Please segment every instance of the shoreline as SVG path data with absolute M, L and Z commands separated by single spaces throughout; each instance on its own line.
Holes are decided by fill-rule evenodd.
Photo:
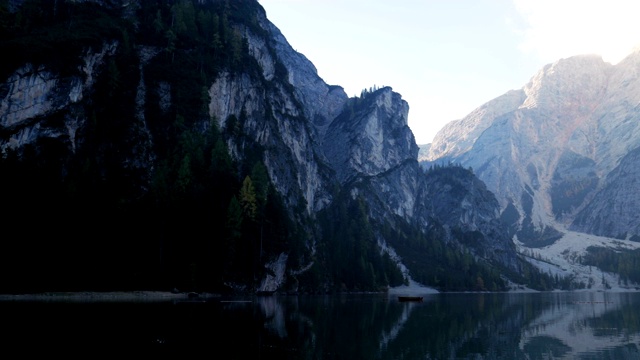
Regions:
M 159 291 L 111 291 L 107 292 L 89 291 L 80 291 L 76 292 L 70 291 L 68 292 L 48 292 L 28 294 L 0 294 L 0 302 L 10 302 L 14 301 L 19 302 L 35 301 L 48 302 L 148 302 L 157 302 L 181 300 L 205 300 L 219 297 L 219 295 L 207 293 L 199 293 L 194 296 L 193 293 L 179 293 Z
M 197 302 L 223 298 L 223 295 L 211 293 L 178 292 L 162 291 L 108 291 L 104 292 L 94 291 L 69 291 L 65 292 L 49 292 L 22 294 L 0 294 L 0 303 L 5 302 L 125 302 L 157 302 L 188 301 Z M 620 289 L 616 288 L 607 290 L 593 289 L 558 290 L 542 291 L 527 289 L 513 290 L 496 292 L 484 291 L 472 291 L 442 292 L 426 287 L 408 287 L 391 288 L 386 292 L 380 292 L 392 296 L 412 296 L 416 295 L 425 296 L 444 294 L 497 293 L 517 294 L 528 293 L 550 293 L 554 292 L 581 293 L 608 293 L 639 292 L 638 289 Z M 283 295 L 302 295 L 300 294 L 279 294 Z

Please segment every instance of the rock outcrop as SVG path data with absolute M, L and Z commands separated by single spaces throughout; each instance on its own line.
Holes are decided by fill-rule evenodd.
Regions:
M 640 93 L 640 86 L 637 80 L 640 67 L 640 53 L 634 52 L 615 66 L 605 62 L 598 56 L 577 56 L 560 60 L 543 68 L 521 90 L 514 90 L 483 105 L 464 118 L 450 123 L 437 134 L 426 155 L 424 164 L 435 162 L 454 162 L 473 169 L 477 175 L 497 197 L 503 210 L 512 223 L 513 234 L 523 243 L 533 246 L 542 246 L 554 241 L 566 227 L 604 236 L 628 238 L 636 234 L 638 228 L 624 219 L 637 209 L 628 202 L 620 202 L 624 196 L 605 197 L 603 191 L 611 193 L 613 185 L 625 183 L 625 187 L 616 190 L 629 196 L 635 192 L 628 182 L 623 180 L 620 169 L 630 159 L 622 160 L 640 145 L 640 128 L 638 124 Z M 609 211 L 608 221 L 602 219 L 604 207 Z
M 188 190 L 199 172 L 213 171 L 203 160 L 225 161 L 207 137 L 219 129 L 229 155 L 238 168 L 231 171 L 244 175 L 255 162 L 265 166 L 269 183 L 278 195 L 304 246 L 295 251 L 277 243 L 278 252 L 262 258 L 262 242 L 259 246 L 263 278 L 255 280 L 261 291 L 273 291 L 312 267 L 322 230 L 316 221 L 319 213 L 334 203 L 336 193 L 348 194 L 353 199 L 365 199 L 378 246 L 391 252 L 391 240 L 382 228 L 399 222 L 425 232 L 436 223 L 447 231 L 443 243 L 470 248 L 479 260 L 516 270 L 517 255 L 499 220 L 498 202 L 470 172 L 459 178 L 424 173 L 417 160 L 418 148 L 408 124 L 409 105 L 390 86 L 368 92 L 359 98 L 349 98 L 340 86 L 325 84 L 308 58 L 293 49 L 256 1 L 235 1 L 231 2 L 201 1 L 197 6 L 219 6 L 209 20 L 221 29 L 209 42 L 198 59 L 190 58 L 195 51 L 192 43 L 211 34 L 187 25 L 174 29 L 178 36 L 164 29 L 166 38 L 156 39 L 164 16 L 187 16 L 194 6 L 187 1 L 170 8 L 150 11 L 156 27 L 145 29 L 152 34 L 129 41 L 128 33 L 119 42 L 108 37 L 82 49 L 78 63 L 63 71 L 51 66 L 26 63 L 15 69 L 2 69 L 12 74 L 0 84 L 0 147 L 4 155 L 19 158 L 33 152 L 36 163 L 53 156 L 47 150 L 53 148 L 61 167 L 47 166 L 75 194 L 77 183 L 67 180 L 70 173 L 94 186 L 109 183 L 104 199 L 113 200 L 115 219 L 120 219 L 118 210 L 152 194 L 154 199 L 173 188 L 177 189 L 172 200 L 184 207 L 199 203 Z M 235 205 L 233 201 L 214 214 L 190 208 L 183 225 L 177 225 L 172 236 L 185 242 L 185 253 L 193 251 L 189 241 L 202 235 L 189 231 L 215 215 L 222 224 Z M 131 20 L 152 5 L 140 2 L 88 1 L 94 6 L 104 6 L 112 14 Z M 500 108 L 477 112 L 486 119 L 523 100 L 522 92 L 506 95 Z M 199 72 L 180 71 L 179 55 L 196 65 Z M 109 29 L 120 36 L 144 26 L 133 20 L 132 27 Z M 458 239 L 462 233 L 474 233 L 476 241 L 471 244 Z M 194 193 L 221 179 L 211 175 Z M 209 22 L 204 10 L 198 19 L 198 26 Z M 246 242 L 261 240 L 262 228 L 252 236 Z M 467 149 L 473 143 L 460 141 L 456 148 Z M 160 241 L 158 253 L 166 254 L 166 245 Z M 201 61 L 208 56 L 215 60 L 213 65 Z M 203 155 L 199 146 L 214 148 Z M 161 209 L 162 201 L 147 206 Z M 488 119 L 477 129 L 490 127 Z M 508 189 L 514 194 L 520 189 L 514 185 Z M 204 106 L 193 99 L 206 99 Z M 209 202 L 222 195 L 212 194 Z M 186 81 L 179 76 L 194 76 Z M 220 254 L 219 262 L 228 261 Z

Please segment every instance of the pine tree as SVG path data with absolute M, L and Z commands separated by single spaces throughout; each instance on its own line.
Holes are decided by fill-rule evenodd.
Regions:
M 243 182 L 242 186 L 240 190 L 240 197 L 239 201 L 244 215 L 251 220 L 255 220 L 257 211 L 257 202 L 255 190 L 251 178 L 248 176 L 246 176 Z
M 223 258 L 223 271 L 226 275 L 231 271 L 236 255 L 238 244 L 242 236 L 242 232 L 243 218 L 241 205 L 237 198 L 233 196 L 230 202 L 227 210 L 226 231 L 225 243 L 223 245 L 223 252 L 225 256 Z
M 191 163 L 191 159 L 189 155 L 190 154 L 186 154 L 181 161 L 180 166 L 178 172 L 177 184 L 179 192 L 184 193 L 187 191 L 192 180 Z

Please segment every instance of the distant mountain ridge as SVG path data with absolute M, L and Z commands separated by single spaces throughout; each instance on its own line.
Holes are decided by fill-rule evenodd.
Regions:
M 636 239 L 640 233 L 640 223 L 634 220 L 640 204 L 640 184 L 635 183 L 637 151 L 640 145 L 640 54 L 637 50 L 615 65 L 604 62 L 600 56 L 587 55 L 570 57 L 545 66 L 521 89 L 510 91 L 482 105 L 462 119 L 451 122 L 439 131 L 421 158 L 423 165 L 452 162 L 473 168 L 474 172 L 498 198 L 504 219 L 510 222 L 512 234 L 520 241 L 531 246 L 545 246 L 559 237 L 565 228 L 597 235 L 625 239 Z

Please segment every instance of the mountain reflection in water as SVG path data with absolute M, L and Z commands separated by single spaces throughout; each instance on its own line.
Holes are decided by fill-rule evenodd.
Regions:
M 640 293 L 603 293 L 578 292 L 565 293 L 492 294 L 486 293 L 462 294 L 427 294 L 422 302 L 399 302 L 392 297 L 380 297 L 373 295 L 354 295 L 315 297 L 275 297 L 256 299 L 264 314 L 267 333 L 261 338 L 262 344 L 269 344 L 266 353 L 293 358 L 305 358 L 312 353 L 312 358 L 433 359 L 602 359 L 640 359 L 640 314 L 636 310 L 640 304 Z
M 72 303 L 0 302 L 0 310 L 6 335 L 0 338 L 0 346 L 6 349 L 21 349 L 23 356 L 33 352 L 71 355 L 81 347 L 128 353 L 185 355 L 191 353 L 232 354 L 230 358 L 287 359 L 577 359 L 640 359 L 640 293 L 573 292 L 552 293 L 499 294 L 485 293 L 426 294 L 422 302 L 399 302 L 397 296 L 358 294 L 323 296 L 305 295 L 296 296 L 280 295 L 235 298 L 220 298 L 197 302 L 138 303 Z

